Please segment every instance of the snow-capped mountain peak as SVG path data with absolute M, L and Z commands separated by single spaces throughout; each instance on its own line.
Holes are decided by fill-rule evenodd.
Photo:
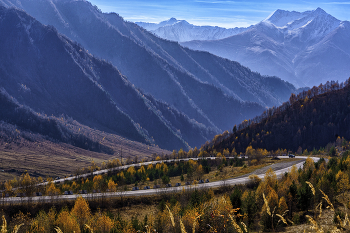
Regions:
M 310 11 L 301 12 L 280 10 L 281 9 L 279 9 L 275 11 L 264 20 L 263 21 L 263 22 L 272 24 L 280 28 L 287 28 L 288 30 L 292 30 L 304 27 L 314 20 L 318 17 L 320 17 L 319 20 L 327 22 L 327 21 L 332 23 L 333 24 L 335 22 L 339 23 L 340 21 L 335 18 L 327 13 L 321 8 L 317 8 L 316 10 Z
M 350 69 L 349 65 L 350 59 L 350 22 L 346 21 L 340 21 L 320 8 L 309 11 L 300 12 L 281 10 L 277 10 L 261 22 L 251 27 L 251 29 L 238 35 L 216 41 L 204 41 L 186 42 L 181 44 L 189 48 L 208 51 L 222 57 L 237 61 L 249 67 L 253 70 L 266 75 L 274 75 L 292 83 L 298 86 L 313 86 L 331 79 L 342 81 L 349 77 Z
M 278 9 L 278 10 L 275 11 L 262 22 L 264 22 L 273 24 L 277 27 L 283 27 L 293 22 L 306 16 L 309 12 L 304 12 L 302 13 L 294 11 L 287 11 Z
M 285 27 L 289 32 L 293 31 L 298 34 L 305 38 L 304 41 L 313 40 L 317 38 L 321 39 L 340 25 L 341 21 L 337 19 L 330 15 L 320 8 L 315 9 L 317 10 L 306 12 L 304 12 L 305 16 L 286 25 Z
M 173 17 L 168 20 L 163 22 L 167 22 L 172 23 L 177 22 L 177 19 Z
M 163 21 L 158 24 L 159 27 L 157 28 L 164 26 L 172 25 L 178 23 L 182 21 L 176 19 L 176 18 L 173 17 L 168 20 Z
M 178 20 L 175 18 L 170 18 L 169 20 L 163 21 L 157 24 L 151 23 L 137 22 L 135 23 L 162 38 L 175 41 L 181 42 L 195 40 L 216 40 L 229 37 L 240 33 L 247 30 L 249 28 L 232 28 L 228 29 L 215 26 L 198 26 L 191 24 L 185 20 Z
M 159 28 L 171 25 L 173 25 L 182 21 L 185 21 L 183 20 L 177 20 L 177 19 L 173 17 L 169 19 L 161 22 L 159 23 L 140 22 L 134 22 L 138 25 L 144 28 L 149 31 L 156 30 Z
M 322 8 L 318 7 L 316 10 L 312 11 L 313 13 L 319 15 L 323 14 L 327 14 Z

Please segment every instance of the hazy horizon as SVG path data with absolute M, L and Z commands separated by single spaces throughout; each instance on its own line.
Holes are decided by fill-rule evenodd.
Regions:
M 229 28 L 238 27 L 246 27 L 258 23 L 266 18 L 277 9 L 302 12 L 315 9 L 319 7 L 340 20 L 350 20 L 350 16 L 348 13 L 350 10 L 350 1 L 301 1 L 302 0 L 294 1 L 246 1 L 240 0 L 236 1 L 224 0 L 176 0 L 172 1 L 150 0 L 145 1 L 135 0 L 88 0 L 104 12 L 114 12 L 119 14 L 125 19 L 129 21 L 136 22 L 140 21 L 145 22 L 158 23 L 173 17 L 181 20 L 185 20 L 196 25 L 204 25 L 217 26 Z

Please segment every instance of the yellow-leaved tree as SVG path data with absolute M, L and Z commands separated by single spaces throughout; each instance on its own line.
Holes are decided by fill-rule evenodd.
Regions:
M 305 162 L 305 164 L 303 168 L 305 172 L 306 171 L 311 170 L 312 172 L 315 168 L 315 167 L 313 159 L 312 159 L 309 157 L 308 157 Z
M 180 149 L 178 152 L 178 158 L 184 158 L 185 157 L 185 153 L 183 149 Z
M 35 180 L 31 178 L 29 174 L 27 173 L 20 175 L 20 179 L 19 181 L 23 191 L 27 196 L 30 196 L 34 190 L 34 186 Z
M 345 173 L 340 170 L 336 175 L 336 178 L 338 191 L 344 195 L 345 191 L 349 190 L 350 188 L 349 180 L 349 176 Z
M 105 214 L 107 213 L 101 213 L 99 210 L 91 219 L 90 223 L 89 224 L 90 228 L 92 228 L 94 232 L 105 233 L 109 233 L 112 229 L 114 225 L 114 222 Z
M 111 179 L 113 178 L 111 178 L 108 183 L 108 188 L 110 192 L 116 192 L 117 187 L 117 183 L 116 183 Z
M 167 174 L 168 172 L 168 166 L 164 163 L 162 163 L 163 170 L 164 174 Z
M 135 167 L 134 166 L 130 166 L 127 170 L 127 171 L 132 177 L 136 172 Z
M 225 157 L 229 157 L 230 155 L 229 149 L 225 149 L 223 150 L 223 154 Z
M 202 165 L 201 164 L 197 166 L 196 171 L 196 175 L 198 179 L 202 179 L 202 177 L 204 173 L 204 171 Z
M 61 194 L 60 193 L 60 190 L 57 188 L 56 187 L 54 183 L 50 182 L 49 183 L 46 188 L 46 195 L 52 196 L 57 195 Z
M 71 232 L 80 233 L 81 231 L 80 227 L 75 217 L 71 214 L 69 212 L 66 208 L 59 213 L 59 214 L 56 221 L 56 225 L 63 231 L 61 232 Z
M 256 191 L 256 197 L 255 195 L 256 201 L 256 203 L 259 203 L 258 206 L 262 206 L 263 202 L 263 193 L 265 193 L 267 197 L 268 195 L 269 197 L 269 191 L 277 187 L 277 176 L 273 170 L 271 169 L 273 168 L 269 168 L 266 172 L 264 178 L 265 179 L 261 182 L 260 183 Z M 278 200 L 277 203 L 278 205 Z
M 83 197 L 79 196 L 75 202 L 75 204 L 72 210 L 71 211 L 72 216 L 74 216 L 82 230 L 85 225 L 85 224 L 89 223 L 91 216 L 91 211 L 87 202 Z
M 103 183 L 103 179 L 102 175 L 98 175 L 94 177 L 93 180 L 93 188 L 96 190 L 101 190 L 102 188 Z
M 141 166 L 139 170 L 138 168 L 138 173 L 143 174 L 147 173 L 146 172 L 146 170 L 144 166 Z
M 10 195 L 12 192 L 13 187 L 12 186 L 10 181 L 6 181 L 5 184 L 5 192 Z
M 147 167 L 147 170 L 152 170 L 153 169 L 153 165 L 151 164 L 150 163 Z
M 280 211 L 278 211 L 281 215 L 285 213 L 285 211 L 289 210 L 288 209 L 288 206 L 286 202 L 286 200 L 284 196 L 282 196 L 279 201 L 278 206 L 278 210 Z

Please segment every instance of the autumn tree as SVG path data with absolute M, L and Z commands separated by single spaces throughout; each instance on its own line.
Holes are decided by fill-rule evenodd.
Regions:
M 289 210 L 288 209 L 288 206 L 286 202 L 286 200 L 284 196 L 282 196 L 279 201 L 278 204 L 278 211 L 281 215 L 285 213 L 285 211 Z
M 255 156 L 256 152 L 255 149 L 252 148 L 252 146 L 248 146 L 246 149 L 245 154 L 248 158 L 248 162 L 249 164 L 247 165 L 251 165 L 251 162 L 254 158 L 255 160 Z
M 176 159 L 177 155 L 177 151 L 175 150 L 174 149 L 171 155 L 171 158 Z
M 31 196 L 34 190 L 35 179 L 34 181 L 33 177 L 32 179 L 28 173 L 24 173 L 26 174 L 22 174 L 19 181 L 21 187 L 23 191 L 27 196 Z
M 116 192 L 117 187 L 117 183 L 116 183 L 111 179 L 113 178 L 111 178 L 108 183 L 108 190 L 111 192 Z
M 193 156 L 193 151 L 191 148 L 187 153 L 187 157 L 190 158 L 194 157 Z
M 106 213 L 101 213 L 101 211 L 97 211 L 93 217 L 92 217 L 90 222 L 89 225 L 93 230 L 95 232 L 104 233 L 110 233 L 114 225 L 114 222 L 108 217 Z
M 205 158 L 203 157 L 208 157 L 208 152 L 204 150 L 202 152 L 201 150 L 198 154 L 198 157 Z
M 53 182 L 49 182 L 49 183 L 46 188 L 46 195 L 52 196 L 60 194 L 60 190 L 57 188 Z
M 49 212 L 48 214 L 44 211 L 43 210 L 38 213 L 36 217 L 32 220 L 30 228 L 30 232 L 40 233 L 53 232 L 55 224 L 56 214 L 54 209 L 52 207 Z
M 96 190 L 101 190 L 103 185 L 103 179 L 102 175 L 96 175 L 95 177 L 94 175 L 93 182 L 93 188 Z
M 76 199 L 75 204 L 71 211 L 72 216 L 74 216 L 78 223 L 80 227 L 80 229 L 84 229 L 83 228 L 89 221 L 92 215 L 91 214 L 90 208 L 88 202 L 82 197 L 80 196 Z
M 196 169 L 196 172 L 195 172 L 198 179 L 202 179 L 202 177 L 204 173 L 203 166 L 200 164 L 199 164 Z
M 9 195 L 12 193 L 12 189 L 13 189 L 12 185 L 10 181 L 6 181 L 4 185 L 5 187 L 5 193 Z
M 134 166 L 130 166 L 127 170 L 127 174 L 128 172 L 132 177 L 136 172 L 135 167 Z
M 178 158 L 185 158 L 185 153 L 183 149 L 180 149 L 178 152 Z
M 196 146 L 193 151 L 193 157 L 198 157 L 199 152 L 200 153 L 198 149 L 197 148 Z
M 345 191 L 349 190 L 350 189 L 349 176 L 345 173 L 340 170 L 339 171 L 336 175 L 336 178 L 338 191 L 344 195 Z
M 263 194 L 264 192 L 266 196 L 269 196 L 269 192 L 273 190 L 276 192 L 276 191 L 278 187 L 278 181 L 276 173 L 271 169 L 273 168 L 269 168 L 266 172 L 264 178 L 265 179 L 261 182 L 260 183 L 256 191 L 256 202 L 259 203 L 260 206 L 262 206 L 263 202 Z
M 81 232 L 81 228 L 78 223 L 76 218 L 72 214 L 71 215 L 67 209 L 63 209 L 57 217 L 56 223 L 58 226 L 62 231 L 63 232 L 72 232 L 79 233 Z
M 236 157 L 237 155 L 236 149 L 234 148 L 233 148 L 230 154 L 232 157 Z

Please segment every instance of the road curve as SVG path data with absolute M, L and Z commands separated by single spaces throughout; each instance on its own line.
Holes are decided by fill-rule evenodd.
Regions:
M 112 192 L 100 193 L 78 194 L 69 195 L 47 196 L 25 197 L 13 197 L 1 198 L 0 201 L 1 204 L 12 204 L 31 203 L 36 202 L 45 203 L 68 200 L 71 201 L 76 199 L 77 197 L 81 196 L 86 199 L 89 200 L 104 198 L 119 197 L 126 197 L 145 196 L 179 192 L 186 190 L 216 188 L 224 186 L 229 186 L 248 183 L 250 180 L 247 175 L 245 175 L 240 177 L 207 183 L 183 186 L 163 188 L 132 191 L 124 191 Z M 164 160 L 162 161 L 155 161 L 121 166 L 112 170 L 126 169 L 131 166 L 138 166 L 158 163 L 165 162 L 173 162 L 174 160 Z M 292 166 L 288 166 L 274 171 L 279 178 L 280 177 L 291 170 Z M 294 164 L 298 169 L 303 167 L 304 162 L 308 157 L 304 156 L 297 156 L 295 157 L 303 160 Z M 92 173 L 95 175 L 106 173 L 111 169 L 104 169 L 106 170 L 96 171 Z M 72 180 L 78 177 L 72 177 L 63 179 L 55 180 L 55 182 L 61 182 L 65 180 Z M 265 173 L 261 172 L 257 176 L 263 180 Z M 92 175 L 90 173 L 82 175 L 79 175 L 79 178 Z M 315 157 L 310 157 L 316 162 L 321 158 Z M 180 159 L 183 161 L 190 160 L 188 159 Z M 199 160 L 195 158 L 191 160 Z M 286 158 L 285 156 L 279 158 Z M 214 158 L 207 158 L 210 159 L 216 159 Z

